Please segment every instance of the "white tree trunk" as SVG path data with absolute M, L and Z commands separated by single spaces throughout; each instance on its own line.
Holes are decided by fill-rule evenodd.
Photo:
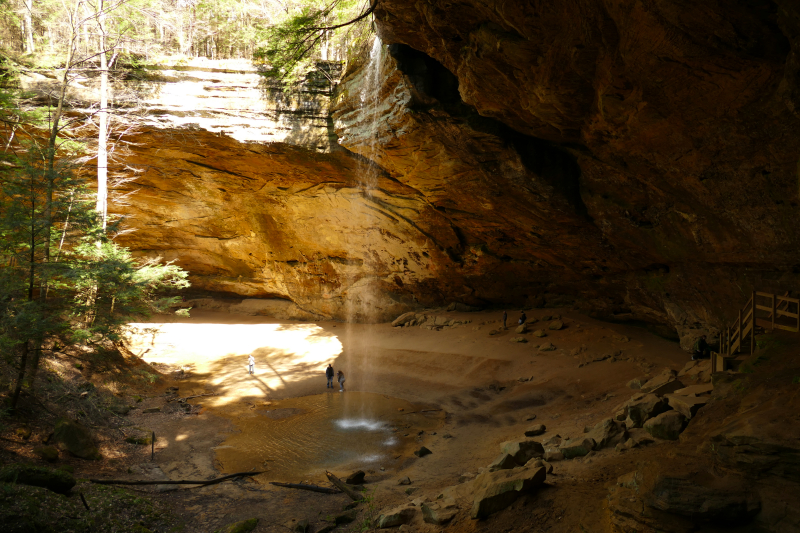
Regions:
M 105 49 L 106 45 L 105 15 L 103 11 L 104 5 L 104 0 L 98 0 L 97 9 L 97 23 L 99 32 L 100 84 L 100 107 L 98 115 L 99 123 L 97 155 L 97 173 L 98 181 L 96 210 L 101 218 L 102 225 L 104 232 L 107 226 L 108 175 L 107 137 L 108 133 L 108 95 L 109 91 L 107 58 Z
M 33 0 L 24 0 L 25 9 L 23 19 L 25 35 L 25 47 L 27 53 L 34 53 L 35 49 L 33 35 L 32 18 Z

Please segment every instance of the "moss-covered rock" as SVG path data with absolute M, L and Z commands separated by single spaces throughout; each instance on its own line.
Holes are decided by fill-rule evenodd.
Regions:
M 54 428 L 53 441 L 58 444 L 63 449 L 78 457 L 85 459 L 99 459 L 101 458 L 93 437 L 90 431 L 81 425 L 69 419 L 63 418 L 58 420 Z
M 42 459 L 48 462 L 53 462 L 57 461 L 59 457 L 59 453 L 57 448 L 53 446 L 40 446 L 33 449 L 33 453 L 40 457 Z
M 66 494 L 77 484 L 72 475 L 62 470 L 52 470 L 48 468 L 31 465 L 17 464 L 13 464 L 3 467 L 0 471 L 0 481 L 8 483 L 14 483 L 42 487 L 57 493 Z
M 249 519 L 237 522 L 215 531 L 215 533 L 248 533 L 254 530 L 258 523 L 258 517 Z

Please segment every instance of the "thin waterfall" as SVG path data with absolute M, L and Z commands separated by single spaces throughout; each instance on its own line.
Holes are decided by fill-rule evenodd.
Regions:
M 368 62 L 363 66 L 364 72 L 359 99 L 360 125 L 362 129 L 362 144 L 359 151 L 363 158 L 357 167 L 352 216 L 361 218 L 358 225 L 363 233 L 347 238 L 350 256 L 364 260 L 362 268 L 351 272 L 344 303 L 347 315 L 347 324 L 348 368 L 345 374 L 347 379 L 346 385 L 356 386 L 361 390 L 369 390 L 373 369 L 370 347 L 373 343 L 365 328 L 360 327 L 358 323 L 374 323 L 378 317 L 375 307 L 378 280 L 372 275 L 366 273 L 378 271 L 372 249 L 379 244 L 380 219 L 371 205 L 380 175 L 380 169 L 374 162 L 378 160 L 379 143 L 378 139 L 381 115 L 380 111 L 383 64 L 385 51 L 381 40 L 376 36 L 373 43 Z M 370 418 L 369 406 L 353 406 L 345 411 L 346 415 L 365 420 Z M 349 403 L 345 396 L 345 407 Z

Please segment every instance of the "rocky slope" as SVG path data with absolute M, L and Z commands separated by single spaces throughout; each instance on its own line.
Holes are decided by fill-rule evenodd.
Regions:
M 800 236 L 796 223 L 800 142 L 800 15 L 793 3 L 695 3 L 673 0 L 656 5 L 568 1 L 555 6 L 517 1 L 456 2 L 381 0 L 375 22 L 386 48 L 348 71 L 335 99 L 332 124 L 340 144 L 361 157 L 315 154 L 321 143 L 283 136 L 288 144 L 250 145 L 196 131 L 188 143 L 154 129 L 141 134 L 131 163 L 146 169 L 137 192 L 123 212 L 135 213 L 138 232 L 122 240 L 142 253 L 162 252 L 192 270 L 196 288 L 240 296 L 288 298 L 310 312 L 337 317 L 380 318 L 418 305 L 458 301 L 472 305 L 575 305 L 603 318 L 667 325 L 688 347 L 699 332 L 712 332 L 735 313 L 752 289 L 795 290 L 800 284 Z

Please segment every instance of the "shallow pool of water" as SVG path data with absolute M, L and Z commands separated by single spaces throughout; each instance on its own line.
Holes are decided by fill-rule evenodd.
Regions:
M 239 432 L 231 435 L 215 450 L 217 459 L 225 473 L 246 471 L 254 468 L 267 471 L 260 480 L 298 482 L 305 479 L 324 479 L 324 471 L 331 468 L 341 472 L 351 469 L 378 470 L 381 466 L 390 469 L 399 465 L 419 444 L 417 440 L 420 431 L 431 432 L 440 427 L 444 416 L 444 411 L 373 393 L 333 391 L 323 394 L 284 400 L 254 409 L 251 416 L 237 418 L 234 423 Z

